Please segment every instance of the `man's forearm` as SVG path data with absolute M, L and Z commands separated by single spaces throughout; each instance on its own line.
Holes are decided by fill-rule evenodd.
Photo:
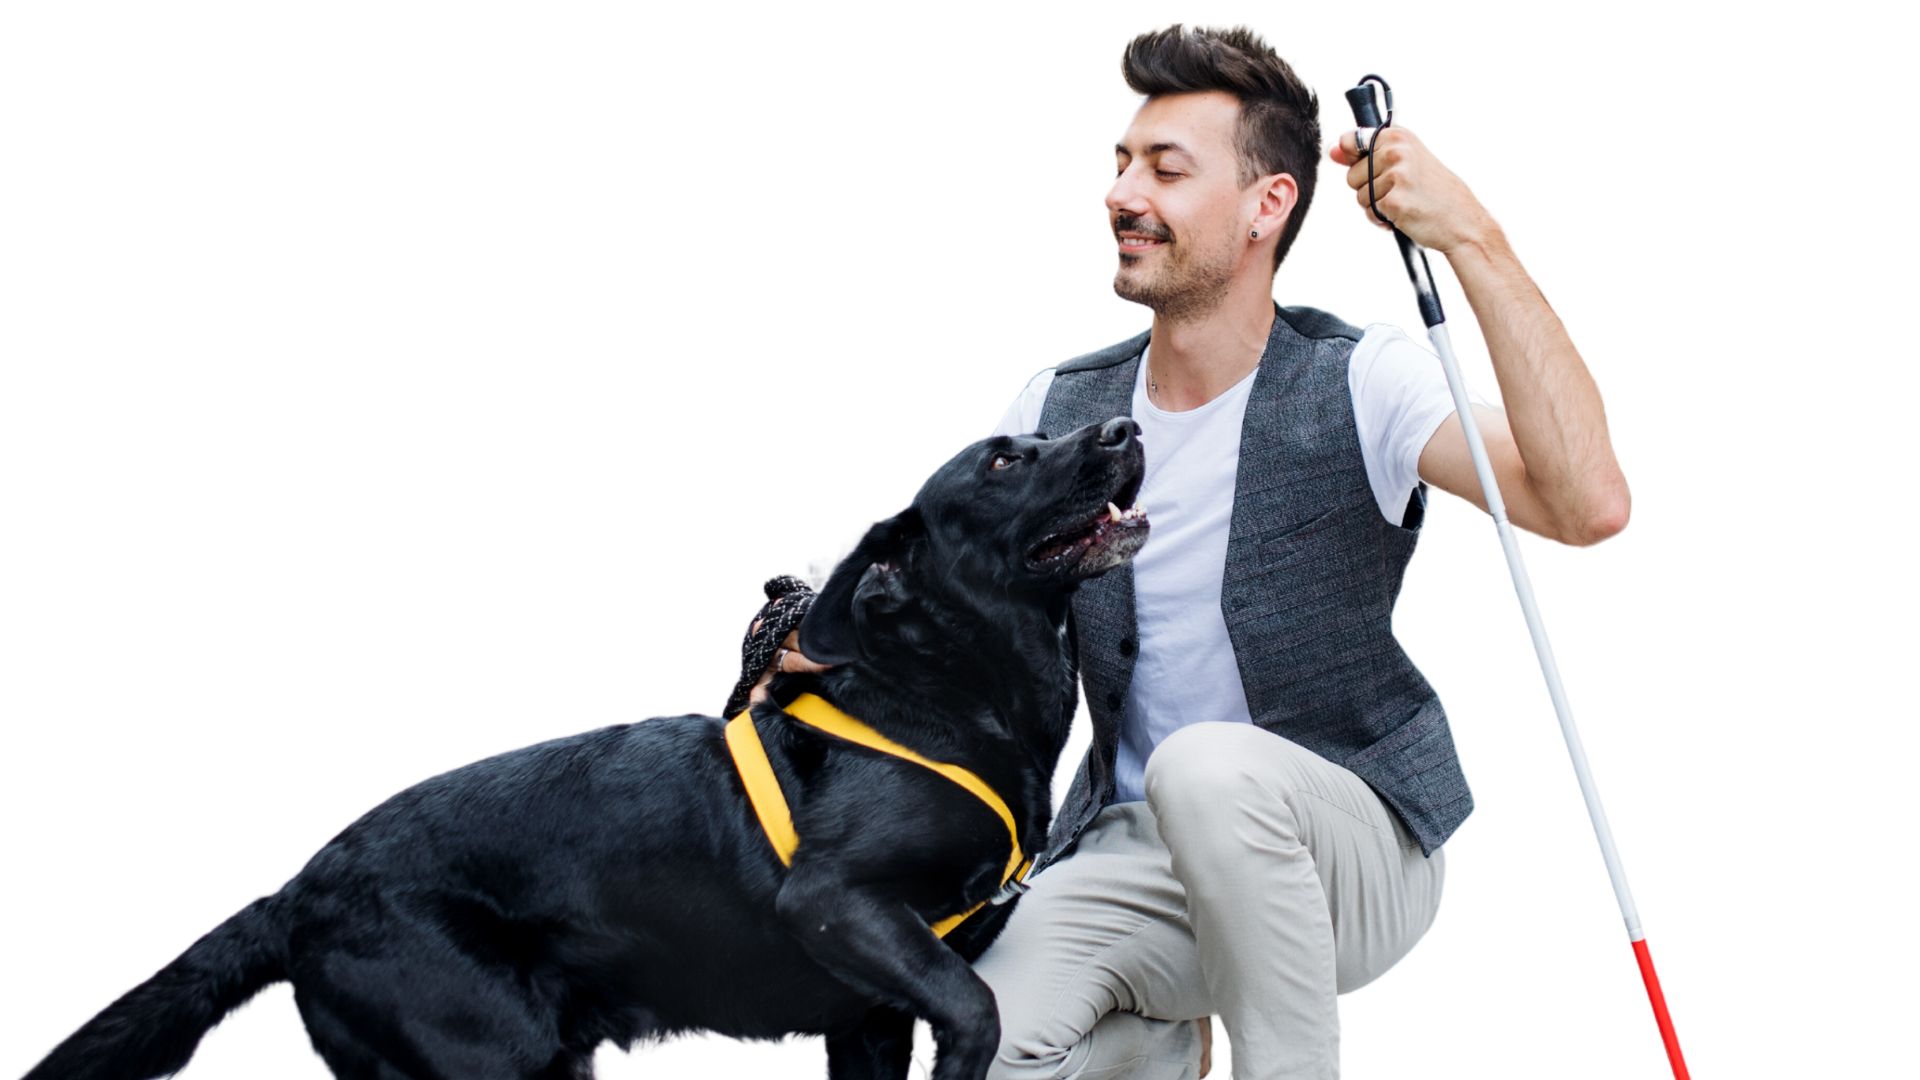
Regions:
M 1512 251 L 1499 227 L 1490 223 L 1476 239 L 1455 244 L 1446 254 L 1482 329 L 1499 384 L 1512 437 L 1524 465 L 1525 494 L 1549 518 L 1560 539 L 1570 543 L 1593 543 L 1619 532 L 1625 526 L 1630 510 L 1630 491 L 1612 450 L 1601 394 L 1561 322 Z

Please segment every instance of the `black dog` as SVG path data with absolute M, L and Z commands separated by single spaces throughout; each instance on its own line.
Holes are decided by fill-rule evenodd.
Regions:
M 980 798 L 929 768 L 821 733 L 765 703 L 752 714 L 801 841 L 787 867 L 751 808 L 719 719 L 691 715 L 617 726 L 516 751 L 439 776 L 397 795 L 339 834 L 282 890 L 247 907 L 81 1028 L 29 1074 L 28 1080 L 142 1080 L 182 1069 L 206 1030 L 269 983 L 289 979 L 314 1046 L 338 1077 L 430 1080 L 590 1077 L 595 1047 L 700 1028 L 747 1038 L 824 1033 L 832 1077 L 905 1077 L 916 1015 L 934 1027 L 939 1080 L 978 1080 L 998 1046 L 994 996 L 967 966 L 997 934 L 1011 904 L 985 906 L 942 940 L 928 928 L 1000 892 L 1009 856 L 1009 826 Z M 874 527 L 831 577 L 801 627 L 801 651 L 833 670 L 775 679 L 776 702 L 810 691 L 926 758 L 967 768 L 1005 800 L 1025 853 L 1043 847 L 1051 816 L 1050 781 L 1074 711 L 1075 675 L 1066 613 L 1076 583 L 1125 562 L 1146 539 L 1145 516 L 1117 511 L 1138 494 L 1144 463 L 1132 420 L 1116 419 L 1057 440 L 995 437 L 969 447 L 932 476 L 906 511 Z

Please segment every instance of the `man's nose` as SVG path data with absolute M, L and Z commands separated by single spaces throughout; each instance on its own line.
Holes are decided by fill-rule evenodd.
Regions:
M 1135 168 L 1129 167 L 1121 172 L 1106 196 L 1105 204 L 1110 214 L 1123 212 L 1144 217 L 1150 209 L 1143 196 L 1140 186 L 1137 182 Z
M 1140 427 L 1133 419 L 1126 417 L 1117 417 L 1103 423 L 1099 431 L 1098 442 L 1100 446 L 1111 449 L 1116 449 L 1124 447 L 1140 434 Z

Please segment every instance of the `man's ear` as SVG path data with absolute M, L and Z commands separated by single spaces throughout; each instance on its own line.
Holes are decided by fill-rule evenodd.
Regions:
M 862 643 L 862 629 L 869 614 L 896 611 L 908 600 L 900 575 L 909 541 L 923 529 L 917 509 L 910 508 L 892 518 L 875 524 L 851 553 L 839 563 L 799 626 L 799 652 L 817 664 L 834 665 L 867 659 Z

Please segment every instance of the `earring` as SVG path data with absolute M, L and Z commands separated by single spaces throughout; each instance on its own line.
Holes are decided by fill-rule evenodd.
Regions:
M 1252 230 L 1250 234 L 1252 239 L 1258 239 L 1259 235 L 1258 230 Z

